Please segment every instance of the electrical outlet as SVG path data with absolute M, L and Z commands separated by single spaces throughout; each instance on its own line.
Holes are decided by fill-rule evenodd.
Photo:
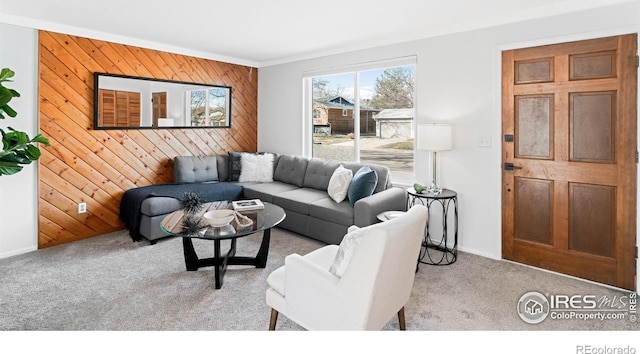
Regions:
M 82 203 L 78 203 L 78 212 L 79 214 L 88 212 L 87 211 L 87 207 L 86 202 L 80 202 Z

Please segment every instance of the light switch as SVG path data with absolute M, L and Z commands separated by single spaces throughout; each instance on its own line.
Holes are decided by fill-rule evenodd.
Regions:
M 489 135 L 481 135 L 480 137 L 479 135 L 478 146 L 479 147 L 491 147 L 491 136 Z

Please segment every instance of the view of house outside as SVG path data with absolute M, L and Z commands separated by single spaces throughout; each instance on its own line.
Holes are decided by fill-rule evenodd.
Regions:
M 210 88 L 208 89 L 195 89 L 187 92 L 187 99 L 190 104 L 190 118 L 191 126 L 224 126 L 228 124 L 228 108 L 227 99 L 228 95 L 224 88 Z
M 380 164 L 389 167 L 394 178 L 401 177 L 408 180 L 413 176 L 414 134 L 413 128 L 414 66 L 410 65 L 374 70 L 348 73 L 328 76 L 314 77 L 312 81 L 313 87 L 313 156 L 344 161 L 356 161 L 356 146 L 359 147 L 359 162 Z M 359 115 L 359 130 L 355 129 L 355 115 Z M 356 77 L 359 77 L 358 92 L 354 90 Z M 359 99 L 359 112 L 356 112 L 355 99 Z

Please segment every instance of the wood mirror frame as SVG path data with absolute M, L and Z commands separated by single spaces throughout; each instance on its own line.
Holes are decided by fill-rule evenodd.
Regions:
M 157 79 L 95 72 L 94 77 L 94 129 L 143 129 L 176 128 L 229 128 L 231 124 L 232 91 L 231 87 L 218 85 Z

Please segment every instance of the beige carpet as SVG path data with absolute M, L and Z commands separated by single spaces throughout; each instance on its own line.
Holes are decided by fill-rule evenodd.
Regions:
M 213 289 L 213 268 L 205 268 L 195 272 L 185 272 L 180 238 L 163 239 L 155 245 L 144 242 L 132 242 L 127 232 L 118 232 L 0 260 L 0 330 L 16 331 L 264 331 L 268 328 L 269 310 L 264 301 L 267 275 L 283 264 L 285 256 L 294 252 L 304 254 L 323 245 L 319 242 L 279 229 L 273 229 L 267 269 L 258 269 L 242 266 L 231 267 L 226 274 L 222 290 Z M 561 320 L 548 318 L 538 325 L 526 324 L 519 316 L 516 309 L 519 298 L 527 292 L 535 291 L 544 294 L 593 295 L 598 298 L 627 299 L 629 293 L 504 261 L 498 261 L 461 252 L 455 264 L 441 267 L 421 265 L 417 273 L 413 294 L 406 308 L 406 323 L 409 331 L 523 331 L 637 331 L 640 327 L 627 319 L 615 320 Z M 239 255 L 252 255 L 258 247 L 261 234 L 239 239 Z M 276 329 L 280 331 L 299 331 L 303 329 L 281 315 Z M 196 239 L 195 246 L 201 256 L 211 255 L 213 243 Z M 397 330 L 397 319 L 393 317 L 384 330 Z

